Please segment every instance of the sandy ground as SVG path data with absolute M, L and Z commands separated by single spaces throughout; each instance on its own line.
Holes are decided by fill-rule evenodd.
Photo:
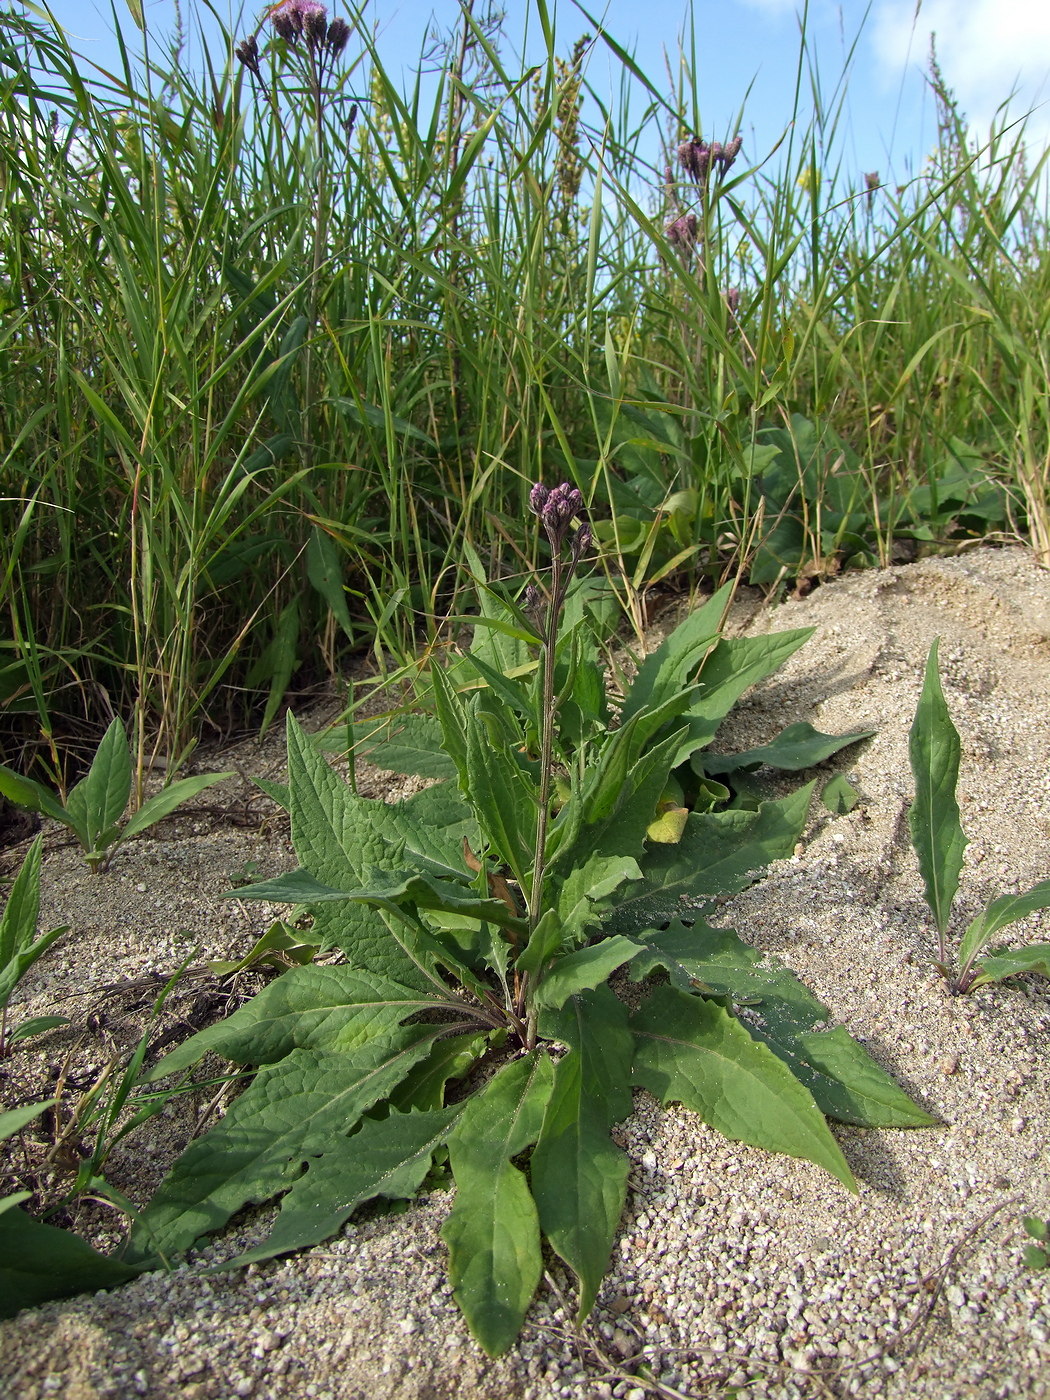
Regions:
M 435 1192 L 401 1214 L 359 1213 L 336 1239 L 303 1254 L 223 1275 L 205 1271 L 265 1235 L 269 1211 L 244 1212 L 221 1238 L 170 1275 L 152 1274 L 111 1293 L 51 1304 L 0 1324 L 0 1393 L 21 1400 L 132 1396 L 216 1400 L 236 1396 L 438 1400 L 442 1397 L 701 1397 L 740 1387 L 746 1396 L 936 1398 L 1050 1396 L 1050 1273 L 1024 1267 L 1022 1215 L 1050 1216 L 1050 984 L 1033 977 L 953 998 L 932 966 L 936 943 L 904 822 L 911 786 L 906 743 L 930 640 L 939 635 L 945 694 L 963 743 L 960 804 L 969 840 L 953 935 L 995 894 L 1024 889 L 1050 873 L 1050 579 L 1021 550 L 980 551 L 842 578 L 772 610 L 744 598 L 732 625 L 753 632 L 814 625 L 816 636 L 731 716 L 714 747 L 735 750 L 763 742 L 797 719 L 830 733 L 875 727 L 878 736 L 823 767 L 848 773 L 862 800 L 847 817 L 815 811 L 797 855 L 719 911 L 718 919 L 791 966 L 940 1125 L 916 1130 L 834 1129 L 862 1187 L 855 1199 L 814 1166 L 726 1142 L 685 1109 L 662 1109 L 642 1091 L 618 1135 L 633 1159 L 630 1196 L 608 1276 L 590 1321 L 575 1329 L 567 1276 L 553 1260 L 517 1347 L 493 1363 L 472 1342 L 447 1289 L 439 1230 L 451 1197 Z M 72 927 L 25 981 L 16 1015 L 62 1011 L 75 1023 L 0 1065 L 4 1106 L 44 1092 L 66 1065 L 68 1106 L 139 1032 L 157 980 L 185 959 L 241 956 L 268 922 L 264 907 L 217 899 L 238 876 L 264 877 L 294 865 L 284 820 L 239 779 L 118 854 L 109 873 L 93 879 L 58 832 L 48 834 L 43 921 Z M 106 1176 L 134 1199 L 145 1199 L 195 1128 L 200 1110 L 183 1102 L 116 1150 Z M 161 1025 L 179 1037 L 223 1008 L 213 978 L 187 979 Z M 281 745 L 277 739 L 234 751 L 220 765 L 280 777 Z M 74 1223 L 101 1243 L 117 1238 L 103 1209 L 85 1206 Z M 1014 942 L 1050 941 L 1050 917 L 1038 914 L 1011 930 Z M 248 973 L 230 995 L 249 995 L 261 981 Z M 22 1170 L 42 1148 L 16 1143 Z M 383 793 L 383 776 L 366 772 L 364 792 Z

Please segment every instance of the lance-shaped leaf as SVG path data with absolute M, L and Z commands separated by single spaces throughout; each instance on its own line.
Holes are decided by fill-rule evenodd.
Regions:
M 542 1272 L 538 1211 L 524 1176 L 510 1160 L 537 1141 L 554 1077 L 549 1057 L 532 1052 L 504 1067 L 468 1104 L 449 1140 L 450 1159 L 457 1190 L 453 1208 L 441 1232 L 450 1252 L 449 1271 L 455 1297 L 474 1336 L 489 1355 L 498 1355 L 510 1346 L 519 1331 Z
M 236 775 L 232 771 L 194 775 L 167 785 L 152 797 L 136 812 L 131 816 L 120 832 L 121 841 L 127 840 L 160 821 L 183 804 L 211 786 Z
M 684 619 L 642 664 L 625 698 L 622 714 L 623 723 L 642 708 L 656 706 L 683 690 L 717 642 L 720 628 L 733 591 L 733 585 L 727 584 L 702 606 Z
M 225 1271 L 313 1245 L 334 1235 L 357 1207 L 377 1198 L 396 1200 L 413 1197 L 429 1171 L 435 1149 L 444 1142 L 464 1105 L 456 1105 L 427 1112 L 393 1112 L 379 1120 L 368 1120 L 348 1139 L 338 1138 L 327 1151 L 309 1161 L 306 1172 L 295 1181 L 283 1200 L 274 1228 L 263 1243 L 221 1266 Z
M 0 1011 L 5 1007 L 14 989 L 30 966 L 61 934 L 67 931 L 67 925 L 57 928 L 35 938 L 40 898 L 40 875 L 42 856 L 42 837 L 36 836 L 10 888 L 0 921 Z
M 302 869 L 231 891 L 223 897 L 311 905 L 341 902 L 367 904 L 376 908 L 393 910 L 402 906 L 435 912 L 442 912 L 494 923 L 523 935 L 526 928 L 525 920 L 513 914 L 504 900 L 484 897 L 466 888 L 471 877 L 458 871 L 455 881 L 418 873 L 374 870 L 367 872 L 374 885 L 350 890 L 332 888 Z
M 490 1046 L 488 1033 L 469 1032 L 459 1035 L 448 1036 L 435 1042 L 425 1059 L 415 1065 L 388 1098 L 389 1105 L 401 1112 L 436 1109 L 445 1106 L 446 1086 L 450 1080 L 464 1078 Z
M 967 839 L 963 833 L 956 793 L 962 745 L 945 703 L 939 675 L 937 639 L 932 643 L 926 667 L 924 684 L 910 734 L 909 755 L 916 786 L 916 798 L 909 812 L 909 824 L 928 903 L 941 935 L 945 933 L 958 884 Z
M 664 1103 L 676 1101 L 693 1110 L 725 1137 L 816 1162 L 854 1192 L 857 1188 L 850 1169 L 811 1094 L 768 1047 L 755 1041 L 737 1019 L 715 1002 L 666 986 L 658 988 L 630 1021 L 636 1040 L 634 1078 Z
M 1027 973 L 1050 978 L 1050 944 L 1044 943 L 1009 949 L 1004 949 L 980 959 L 977 965 L 979 972 L 967 986 L 967 991 L 989 983 L 1003 981 L 1011 977 Z
M 68 794 L 66 805 L 70 821 L 89 855 L 98 852 L 109 842 L 101 842 L 101 838 L 113 836 L 115 827 L 123 813 L 130 797 L 132 782 L 131 756 L 126 732 L 120 718 L 115 718 L 103 737 L 87 774 Z
M 529 1171 L 543 1234 L 580 1280 L 578 1322 L 589 1313 L 608 1263 L 612 1243 L 622 1215 L 629 1164 L 623 1152 L 610 1141 L 610 1126 L 628 1116 L 633 1105 L 629 1087 L 634 1047 L 626 1006 L 605 986 L 571 998 L 559 1013 L 542 1018 L 542 1033 L 571 1047 L 555 1066 L 554 1083 Z
M 637 936 L 643 950 L 631 967 L 632 980 L 641 980 L 657 967 L 665 968 L 672 982 L 683 991 L 700 990 L 724 997 L 742 1008 L 739 1014 L 752 1037 L 766 1044 L 810 1091 L 822 1113 L 843 1122 L 880 1127 L 926 1126 L 936 1121 L 914 1103 L 843 1028 L 822 1029 L 829 1016 L 827 1008 L 781 963 L 748 947 L 732 929 L 713 927 L 698 917 L 688 926 L 676 920 L 663 929 L 647 930 Z
M 506 746 L 487 732 L 479 721 L 477 706 L 466 736 L 467 794 L 485 836 L 508 866 L 527 897 L 531 889 L 531 872 L 536 825 L 535 792 L 523 770 Z
M 384 770 L 435 779 L 455 778 L 458 774 L 455 762 L 444 749 L 441 725 L 435 715 L 401 713 L 355 722 L 353 728 L 356 754 Z M 344 730 L 334 728 L 323 740 L 321 746 L 324 751 L 342 752 L 345 748 Z
M 814 629 L 807 628 L 754 637 L 722 638 L 704 659 L 697 680 L 696 698 L 683 717 L 686 728 L 677 759 L 678 763 L 684 762 L 713 739 L 722 721 L 745 691 L 775 671 L 811 636 Z
M 612 936 L 587 947 L 579 949 L 554 961 L 536 990 L 535 1003 L 539 1008 L 559 1010 L 570 996 L 599 986 L 615 971 L 641 952 L 640 945 L 622 936 Z
M 643 880 L 619 893 L 614 908 L 604 924 L 612 931 L 631 934 L 683 915 L 684 911 L 700 909 L 721 895 L 735 893 L 747 887 L 770 862 L 790 857 L 802 833 L 813 790 L 812 783 L 780 800 L 762 803 L 757 812 L 737 810 L 689 815 L 681 841 L 675 845 L 660 845 L 646 856 Z
M 404 804 L 392 804 L 356 797 L 324 760 L 290 713 L 288 721 L 289 799 L 293 842 L 302 867 L 316 880 L 336 891 L 363 887 L 371 867 L 389 868 L 393 852 L 401 863 L 417 863 L 422 868 L 439 868 L 455 874 L 456 851 L 441 831 L 415 820 Z M 379 914 L 379 922 L 369 906 L 320 902 L 316 910 L 316 928 L 325 946 L 339 945 L 352 963 L 389 974 L 408 984 L 441 986 L 432 955 L 400 918 Z
M 288 1188 L 299 1175 L 304 1161 L 331 1150 L 347 1151 L 346 1136 L 367 1109 L 388 1095 L 448 1027 L 418 1024 L 369 1041 L 349 1055 L 329 1051 L 295 1050 L 277 1064 L 263 1069 L 245 1092 L 235 1101 L 224 1119 L 185 1150 L 137 1222 L 131 1236 L 130 1256 L 134 1261 L 156 1251 L 165 1256 L 188 1249 L 200 1236 L 217 1231 L 244 1204 L 259 1203 Z
M 615 806 L 599 821 L 588 825 L 570 816 L 572 833 L 566 835 L 548 871 L 548 897 L 558 912 L 568 941 L 579 941 L 587 929 L 598 924 L 615 896 L 619 906 L 619 889 L 626 881 L 636 879 L 641 872 L 636 860 L 643 850 L 649 826 L 665 786 L 677 739 L 676 734 L 652 747 L 637 760 L 622 781 Z
M 374 1038 L 380 1037 L 417 1012 L 450 1009 L 450 1000 L 420 994 L 419 990 L 367 971 L 339 965 L 325 966 L 312 965 L 290 970 L 272 982 L 229 1017 L 193 1035 L 155 1065 L 147 1077 L 151 1081 L 194 1064 L 209 1050 L 241 1064 L 271 1064 L 298 1048 L 346 1053 Z
M 967 967 L 986 945 L 1004 928 L 1033 913 L 1050 907 L 1050 879 L 1039 883 L 1020 895 L 1007 894 L 994 900 L 969 925 L 961 941 L 958 961 L 963 968 Z M 1021 953 L 1028 951 L 1023 948 L 1015 951 Z
M 704 754 L 702 761 L 703 771 L 708 774 L 724 773 L 766 765 L 788 771 L 798 771 L 817 765 L 846 747 L 871 736 L 877 731 L 869 729 L 844 735 L 826 735 L 804 722 L 788 726 L 774 739 L 764 745 L 734 754 Z
M 0 1318 L 13 1316 L 23 1308 L 34 1307 L 49 1300 L 111 1288 L 129 1281 L 150 1265 L 129 1263 L 100 1254 L 74 1233 L 31 1218 L 16 1205 L 0 1211 Z

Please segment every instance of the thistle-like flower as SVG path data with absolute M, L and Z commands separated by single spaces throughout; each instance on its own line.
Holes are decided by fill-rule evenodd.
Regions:
M 327 44 L 330 55 L 335 58 L 343 51 L 350 37 L 350 26 L 344 18 L 337 17 L 328 25 L 327 38 Z
M 279 37 L 292 44 L 305 35 L 309 47 L 315 47 L 326 40 L 328 28 L 326 7 L 317 0 L 282 0 L 269 13 L 273 27 Z
M 695 138 L 680 144 L 678 148 L 679 164 L 699 187 L 705 187 L 712 171 L 724 176 L 734 162 L 742 147 L 742 137 L 738 135 L 726 143 L 717 142 L 710 143 Z
M 697 217 L 693 212 L 678 216 L 667 225 L 664 232 L 671 243 L 685 253 L 691 252 L 697 241 L 699 228 Z
M 564 483 L 550 490 L 540 482 L 531 488 L 529 500 L 530 509 L 539 517 L 550 542 L 555 558 L 559 556 L 568 534 L 571 523 L 583 514 L 583 500 L 581 492 L 569 483 Z M 592 535 L 589 525 L 584 522 L 575 533 L 573 545 L 573 565 L 577 562 Z M 585 531 L 586 535 L 584 544 L 576 545 Z

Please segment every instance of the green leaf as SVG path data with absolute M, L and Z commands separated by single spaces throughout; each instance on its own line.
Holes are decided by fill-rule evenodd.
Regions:
M 612 973 L 638 955 L 641 946 L 622 936 L 612 936 L 592 945 L 572 952 L 554 962 L 537 988 L 534 996 L 535 1004 L 541 1008 L 559 1010 L 568 998 L 576 993 L 592 989 L 604 982 Z
M 422 868 L 439 864 L 446 870 L 457 857 L 455 838 L 414 818 L 409 804 L 388 804 L 355 796 L 323 758 L 290 713 L 288 717 L 289 786 L 293 844 L 303 868 L 318 882 L 338 891 L 364 887 L 372 870 L 409 862 Z M 320 902 L 315 911 L 315 927 L 327 947 L 333 943 L 343 949 L 350 961 L 414 986 L 444 989 L 431 952 L 400 918 L 343 901 L 335 904 Z
M 69 792 L 66 804 L 69 817 L 87 854 L 103 853 L 109 842 L 101 840 L 110 833 L 123 814 L 130 796 L 132 783 L 131 755 L 126 732 L 120 718 L 115 718 L 105 733 L 86 776 Z
M 31 1018 L 21 1023 L 9 1036 L 9 1043 L 14 1044 L 51 1029 L 72 1023 L 68 1017 L 59 1016 L 40 1016 Z
M 469 1033 L 445 1037 L 435 1043 L 426 1058 L 413 1067 L 405 1078 L 389 1096 L 389 1103 L 395 1109 L 401 1111 L 438 1109 L 444 1106 L 446 1087 L 450 1079 L 463 1079 L 485 1052 L 490 1043 L 489 1033 Z
M 289 811 L 290 805 L 289 785 L 253 776 L 252 781 L 266 795 L 285 811 Z
M 790 857 L 802 833 L 813 790 L 813 782 L 780 800 L 762 803 L 757 812 L 734 810 L 690 815 L 681 840 L 675 845 L 660 845 L 646 857 L 643 880 L 620 894 L 605 925 L 613 932 L 632 933 L 681 916 L 685 907 L 700 910 L 720 895 L 735 893 L 747 887 L 770 862 Z
M 131 1264 L 102 1255 L 73 1233 L 36 1220 L 14 1205 L 0 1212 L 0 1317 L 13 1317 L 23 1308 L 34 1307 L 49 1300 L 114 1287 L 129 1281 L 150 1265 Z
M 854 1177 L 811 1094 L 768 1047 L 753 1040 L 744 1027 L 719 1004 L 666 987 L 658 987 L 630 1022 L 637 1044 L 633 1077 L 664 1103 L 676 1101 L 693 1110 L 726 1137 L 820 1164 L 853 1192 L 857 1190 Z
M 700 990 L 741 1006 L 739 1016 L 754 1039 L 766 1044 L 810 1091 L 822 1112 L 842 1122 L 881 1127 L 926 1126 L 935 1121 L 908 1098 L 892 1079 L 843 1028 L 822 1029 L 829 1016 L 827 1008 L 781 963 L 748 947 L 732 929 L 713 927 L 698 917 L 690 927 L 676 920 L 663 929 L 648 930 L 638 935 L 643 951 L 631 967 L 632 980 L 641 980 L 657 967 L 665 968 L 673 984 L 683 991 Z
M 298 1048 L 345 1053 L 386 1034 L 410 1016 L 446 1005 L 438 998 L 366 970 L 339 965 L 295 968 L 275 980 L 230 1016 L 193 1035 L 155 1065 L 146 1077 L 149 1082 L 193 1065 L 209 1050 L 237 1063 L 258 1065 L 276 1062 Z
M 704 754 L 703 769 L 708 774 L 726 773 L 740 769 L 766 765 L 788 771 L 798 771 L 815 766 L 846 747 L 878 732 L 870 729 L 837 736 L 823 734 L 807 723 L 798 723 L 786 727 L 775 739 L 764 745 L 736 754 Z
M 343 574 L 343 561 L 342 552 L 332 536 L 315 523 L 307 544 L 306 556 L 307 576 L 310 583 L 321 596 L 349 639 L 354 640 L 354 630 L 347 605 Z
M 0 922 L 0 1011 L 6 1006 L 12 993 L 25 973 L 49 946 L 68 929 L 66 925 L 56 928 L 34 939 L 39 909 L 39 885 L 42 854 L 42 837 L 36 836 L 10 889 Z
M 969 925 L 961 941 L 959 953 L 959 964 L 965 968 L 979 954 L 980 950 L 1004 928 L 1030 914 L 1050 907 L 1050 879 L 1039 883 L 1023 894 L 1001 896 L 993 901 Z
M 439 664 L 433 663 L 430 673 L 435 708 L 441 729 L 444 752 L 452 761 L 459 776 L 459 786 L 465 794 L 468 789 L 467 756 L 467 739 L 469 716 L 465 703 L 457 693 Z
M 563 945 L 565 937 L 561 922 L 555 910 L 548 908 L 541 917 L 532 931 L 525 947 L 517 959 L 515 965 L 518 972 L 536 974 Z
M 677 762 L 684 762 L 698 749 L 706 746 L 715 735 L 722 721 L 745 691 L 778 669 L 812 635 L 813 627 L 753 637 L 722 638 L 704 659 L 697 679 L 697 697 L 684 716 L 688 728 Z
M 490 1356 L 506 1351 L 517 1335 L 542 1273 L 538 1212 L 525 1178 L 510 1160 L 537 1141 L 553 1082 L 553 1070 L 548 1055 L 531 1052 L 501 1069 L 466 1107 L 448 1144 L 456 1189 L 455 1202 L 441 1232 L 450 1252 L 449 1273 L 454 1295 L 474 1336 Z
M 941 935 L 946 930 L 959 879 L 967 839 L 962 830 L 956 794 L 961 749 L 960 740 L 945 703 L 938 670 L 938 640 L 933 641 L 927 662 L 924 684 L 910 734 L 909 755 L 917 793 L 909 813 L 909 824 L 927 899 Z
M 290 1186 L 299 1177 L 303 1162 L 329 1151 L 347 1152 L 345 1137 L 368 1108 L 387 1096 L 447 1028 L 441 1025 L 401 1027 L 356 1047 L 352 1054 L 296 1049 L 277 1064 L 263 1068 L 247 1090 L 233 1102 L 225 1118 L 187 1148 L 136 1223 L 131 1236 L 130 1258 L 157 1251 L 166 1256 L 189 1249 L 199 1237 L 219 1230 L 235 1212 L 247 1203 L 260 1203 Z
M 1025 1231 L 1031 1238 L 1041 1242 L 1050 1241 L 1050 1220 L 1045 1220 L 1032 1216 L 1027 1216 L 1022 1218 L 1022 1224 Z
M 129 820 L 121 832 L 122 841 L 140 833 L 168 815 L 184 803 L 214 784 L 235 776 L 233 771 L 198 775 L 179 780 L 165 787 L 146 802 Z
M 48 789 L 34 780 L 22 776 L 6 766 L 0 765 L 0 795 L 17 805 L 41 813 L 71 829 L 73 824 L 69 815 L 57 797 Z
M 0 973 L 35 936 L 39 913 L 40 889 L 43 838 L 38 834 L 31 844 L 10 889 L 0 921 Z
M 828 811 L 837 815 L 846 815 L 855 808 L 859 800 L 859 794 L 843 774 L 835 774 L 825 785 L 821 794 L 821 800 Z
M 686 617 L 642 664 L 625 698 L 621 719 L 624 723 L 637 711 L 659 705 L 685 688 L 717 641 L 720 627 L 734 587 L 728 583 L 701 607 Z
M 378 1198 L 394 1200 L 413 1198 L 429 1171 L 435 1149 L 443 1143 L 463 1110 L 463 1104 L 426 1112 L 392 1113 L 380 1120 L 368 1120 L 348 1139 L 340 1138 L 323 1154 L 310 1158 L 305 1175 L 299 1176 L 282 1200 L 279 1216 L 268 1238 L 261 1244 L 221 1266 L 224 1271 L 316 1244 L 334 1235 L 358 1206 Z
M 224 978 L 258 964 L 268 964 L 283 971 L 291 964 L 304 966 L 312 961 L 319 949 L 319 943 L 312 930 L 298 930 L 277 919 L 256 942 L 245 956 L 237 960 L 209 960 L 206 965 L 215 976 Z
M 1026 973 L 1039 975 L 1050 978 L 1050 944 L 1043 943 L 1012 949 L 1003 949 L 992 955 L 981 958 L 978 964 L 979 972 L 966 990 L 972 990 L 982 985 L 994 982 L 1001 982 L 1011 977 Z
M 466 735 L 467 795 L 484 835 L 507 864 L 527 897 L 530 890 L 537 811 L 535 793 L 524 772 L 503 744 L 493 739 L 478 722 L 479 716 L 476 707 Z
M 359 756 L 387 771 L 442 780 L 456 777 L 458 772 L 455 762 L 444 749 L 443 733 L 440 722 L 434 715 L 400 714 L 357 722 L 354 726 L 355 750 Z M 327 741 L 322 747 L 329 748 Z
M 14 1109 L 0 1112 L 0 1141 L 4 1141 L 20 1131 L 29 1123 L 39 1116 L 46 1110 L 54 1106 L 57 1100 L 54 1099 L 24 1106 Z
M 609 989 L 604 987 L 572 997 L 560 1013 L 542 1018 L 542 1034 L 569 1045 L 569 1052 L 556 1063 L 552 1090 L 529 1170 L 542 1231 L 560 1257 L 576 1272 L 580 1287 L 577 1322 L 589 1313 L 604 1274 L 623 1209 L 629 1165 L 624 1153 L 609 1140 L 610 1126 L 628 1116 L 633 1106 L 629 1087 L 635 1042 L 628 1026 L 628 1010 Z

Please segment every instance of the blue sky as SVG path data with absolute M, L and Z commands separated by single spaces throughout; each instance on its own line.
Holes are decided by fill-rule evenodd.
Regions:
M 1050 143 L 1050 0 L 810 0 L 807 33 L 829 101 L 858 33 L 838 154 L 854 172 L 876 171 L 900 180 L 919 169 L 935 138 L 934 109 L 923 75 L 933 31 L 942 69 L 975 133 L 984 136 L 1000 102 L 1016 91 L 1011 111 L 1018 116 L 1035 107 L 1028 131 L 1034 145 Z M 750 87 L 742 129 L 747 159 L 757 161 L 772 148 L 790 120 L 799 40 L 799 0 L 693 0 L 698 43 L 699 104 L 706 136 L 725 136 Z M 690 7 L 686 0 L 586 0 L 584 5 L 654 80 L 664 72 L 664 50 L 674 53 Z M 449 28 L 459 11 L 456 0 L 371 0 L 364 12 L 378 29 L 385 66 L 415 62 L 428 27 Z M 104 66 L 115 61 L 110 0 L 53 0 L 51 11 L 75 39 L 74 46 Z M 530 0 L 504 0 L 506 40 L 517 49 L 529 33 L 528 55 L 541 53 L 539 29 Z M 550 0 L 563 55 L 582 32 L 594 30 L 571 0 Z M 171 31 L 178 0 L 143 0 L 148 25 L 157 37 Z M 591 58 L 587 77 L 599 91 L 608 92 L 612 62 L 599 48 Z M 245 21 L 232 26 L 239 32 L 252 29 L 262 6 L 244 8 Z M 180 0 L 189 32 L 195 31 L 196 0 Z M 216 10 L 237 20 L 240 4 L 213 0 Z M 130 38 L 136 33 L 129 14 L 123 27 Z M 114 0 L 123 15 L 128 0 Z

